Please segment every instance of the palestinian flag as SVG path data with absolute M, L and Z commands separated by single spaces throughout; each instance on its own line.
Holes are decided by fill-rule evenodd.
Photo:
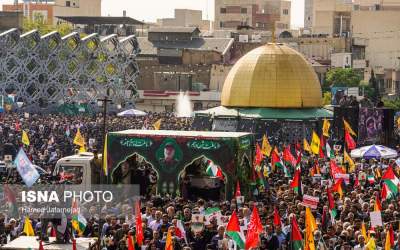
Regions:
M 399 180 L 395 174 L 393 170 L 392 166 L 389 166 L 385 172 L 382 177 L 382 179 L 387 186 L 389 192 L 390 191 L 395 197 L 398 193 L 399 189 Z
M 303 245 L 302 242 L 302 237 L 301 232 L 298 225 L 296 220 L 295 217 L 292 217 L 291 226 L 290 242 L 292 250 L 301 250 Z
M 326 145 L 326 154 L 329 159 L 334 159 L 335 157 L 334 151 L 333 150 L 330 146 L 327 140 Z
M 295 192 L 299 195 L 303 194 L 302 193 L 301 186 L 301 175 L 300 170 L 296 170 L 292 181 L 290 185 L 290 187 L 294 189 L 294 193 Z
M 71 222 L 73 229 L 79 234 L 77 235 L 82 235 L 85 230 L 87 223 L 86 219 L 83 217 L 81 213 L 79 213 L 78 206 L 76 201 L 73 202 L 72 211 L 72 218 Z
M 224 178 L 221 169 L 215 164 L 210 160 L 207 160 L 207 164 L 206 173 L 210 176 L 216 177 L 222 180 L 224 180 Z
M 291 165 L 294 169 L 296 166 L 297 161 L 296 159 L 292 154 L 290 150 L 290 146 L 286 147 L 285 148 L 283 154 L 283 159 L 285 163 Z
M 245 245 L 245 239 L 243 234 L 240 229 L 240 226 L 238 218 L 235 211 L 234 210 L 227 225 L 226 230 L 226 234 L 234 241 L 237 246 L 238 249 L 244 249 Z
M 383 201 L 392 199 L 394 196 L 394 195 L 388 187 L 386 183 L 384 182 L 382 186 L 381 192 L 381 196 L 382 200 Z
M 290 173 L 287 168 L 284 164 L 278 153 L 278 151 L 276 147 L 275 148 L 272 152 L 271 161 L 271 166 L 274 171 L 276 168 L 276 167 L 280 168 L 284 171 L 285 175 L 285 177 L 290 177 Z
M 329 188 L 327 189 L 328 205 L 329 211 L 331 215 L 332 219 L 332 220 L 336 217 L 337 213 L 337 210 L 335 208 L 335 203 L 333 197 Z

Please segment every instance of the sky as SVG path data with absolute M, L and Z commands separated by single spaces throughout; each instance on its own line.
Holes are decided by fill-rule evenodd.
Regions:
M 214 16 L 214 0 L 102 0 L 102 15 L 122 16 L 123 9 L 127 11 L 127 15 L 138 20 L 144 20 L 148 22 L 153 22 L 158 18 L 163 18 L 174 17 L 174 8 L 181 8 L 203 10 L 203 19 L 209 19 L 213 20 Z M 304 0 L 291 0 L 292 4 L 292 9 L 291 24 L 293 28 L 303 27 L 304 7 Z M 7 3 L 7 4 L 15 2 L 13 0 L 0 0 L 0 5 Z M 18 1 L 22 3 L 22 0 Z

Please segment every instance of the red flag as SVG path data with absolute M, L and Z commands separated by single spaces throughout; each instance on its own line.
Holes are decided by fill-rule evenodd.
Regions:
M 136 240 L 138 245 L 141 246 L 143 243 L 144 236 L 143 235 L 142 220 L 141 216 L 140 201 L 138 200 L 135 205 L 136 215 Z
M 44 250 L 43 243 L 41 239 L 39 242 L 39 250 Z
M 291 167 L 296 167 L 297 160 L 295 158 L 292 154 L 290 150 L 290 146 L 287 147 L 286 146 L 283 152 L 283 159 L 286 163 L 290 163 L 289 164 L 293 166 Z
M 18 133 L 19 132 L 21 128 L 20 129 L 20 124 L 18 120 L 17 121 L 15 124 L 15 129 Z
M 394 231 L 391 223 L 390 225 L 389 233 L 390 239 L 390 243 L 392 247 L 395 245 L 394 235 Z
M 263 231 L 262 226 L 260 218 L 258 214 L 258 210 L 257 210 L 256 206 L 254 206 L 250 221 L 248 225 L 246 239 L 245 244 L 245 248 L 246 250 L 251 248 L 256 247 L 259 245 L 259 234 Z
M 382 206 L 379 198 L 378 195 L 376 195 L 374 209 L 374 211 L 382 211 Z
M 336 174 L 344 174 L 344 173 L 343 169 L 338 166 L 337 165 L 335 160 L 331 160 L 330 163 L 330 169 L 332 178 L 335 179 Z
M 321 222 L 323 229 L 326 230 L 327 226 L 327 219 L 326 208 L 323 208 L 323 212 Z
M 274 220 L 273 222 L 275 226 L 280 226 L 281 224 L 281 219 L 278 211 L 276 207 L 274 207 Z
M 335 205 L 333 197 L 329 188 L 327 188 L 328 205 L 330 211 L 331 210 L 334 209 Z
M 347 130 L 345 132 L 345 141 L 348 149 L 351 150 L 356 148 L 356 143 Z
M 354 188 L 361 186 L 360 185 L 359 181 L 358 176 L 356 176 L 354 182 Z
M 260 148 L 258 142 L 256 145 L 256 151 L 255 155 L 254 164 L 256 166 L 260 165 L 261 161 L 262 163 L 263 158 L 263 154 Z
M 385 184 L 384 182 L 381 190 L 381 194 L 380 195 L 382 199 L 382 201 L 385 201 L 387 196 L 387 192 L 388 193 L 386 182 Z
M 297 155 L 296 166 L 298 166 L 301 162 L 302 158 L 302 154 L 300 150 Z
M 51 228 L 51 234 L 50 232 L 51 237 L 56 237 L 56 231 L 53 225 Z
M 302 149 L 301 145 L 299 141 L 297 141 L 295 145 L 296 154 L 299 155 L 297 154 L 301 153 L 301 149 Z
M 300 230 L 295 217 L 292 217 L 291 222 L 292 233 L 291 234 L 291 240 L 290 240 L 291 242 L 298 241 L 302 241 L 302 238 Z
M 235 196 L 236 197 L 242 196 L 241 195 L 241 193 L 239 181 L 237 181 L 236 189 Z
M 325 152 L 324 154 L 326 144 L 325 139 L 323 135 L 324 134 L 321 134 L 320 139 L 319 157 L 320 158 L 325 158 Z
M 128 250 L 135 250 L 132 237 L 128 232 L 128 239 L 127 237 L 128 241 Z
M 73 246 L 72 244 L 72 250 L 77 250 L 76 240 L 74 238 L 72 241 Z

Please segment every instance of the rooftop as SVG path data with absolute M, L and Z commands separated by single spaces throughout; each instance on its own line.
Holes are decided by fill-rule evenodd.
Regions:
M 149 33 L 190 33 L 190 34 L 196 31 L 200 33 L 200 30 L 196 27 L 151 27 L 149 31 Z
M 216 51 L 224 55 L 234 42 L 234 38 L 194 38 L 189 41 L 171 41 L 167 42 L 149 41 L 147 37 L 138 37 L 138 42 L 141 50 L 140 54 L 145 55 L 157 55 L 157 48 L 172 49 L 188 49 L 203 50 L 207 50 Z
M 99 24 L 97 25 L 106 24 L 112 24 L 117 25 L 121 24 L 136 25 L 143 25 L 144 23 L 135 19 L 128 17 L 120 17 L 100 16 L 55 16 L 58 18 L 71 23 L 74 24 L 83 24 L 90 25 Z

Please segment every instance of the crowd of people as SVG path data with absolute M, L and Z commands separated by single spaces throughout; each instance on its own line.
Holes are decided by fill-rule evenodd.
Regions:
M 140 210 L 141 230 L 138 230 L 137 219 L 138 211 L 135 215 L 134 204 L 128 201 L 99 208 L 92 206 L 82 212 L 87 220 L 87 225 L 81 235 L 75 237 L 98 237 L 102 249 L 113 250 L 139 249 L 167 249 L 171 244 L 174 250 L 240 249 L 237 240 L 226 233 L 233 214 L 237 215 L 244 242 L 254 228 L 250 227 L 257 210 L 263 229 L 257 233 L 258 243 L 251 249 L 295 249 L 293 233 L 293 221 L 297 222 L 303 242 L 308 241 L 307 229 L 306 207 L 303 194 L 320 199 L 311 210 L 317 226 L 312 231 L 313 242 L 309 249 L 332 249 L 336 250 L 349 249 L 387 249 L 390 240 L 389 249 L 400 250 L 400 201 L 398 191 L 388 198 L 383 191 L 385 174 L 393 170 L 394 177 L 398 178 L 400 170 L 394 159 L 376 159 L 366 160 L 354 159 L 355 169 L 349 168 L 348 163 L 342 163 L 344 155 L 337 150 L 335 157 L 326 153 L 322 158 L 311 154 L 304 148 L 296 148 L 298 152 L 291 152 L 297 156 L 300 152 L 302 156 L 297 167 L 286 164 L 286 168 L 271 166 L 271 158 L 267 156 L 262 160 L 258 170 L 262 175 L 257 177 L 263 181 L 254 183 L 250 180 L 238 184 L 242 192 L 240 196 L 216 201 L 199 199 L 194 201 L 178 197 L 153 195 L 142 199 Z M 16 147 L 21 146 L 21 130 L 28 130 L 31 143 L 27 150 L 28 155 L 34 163 L 50 171 L 56 160 L 74 152 L 75 148 L 72 142 L 73 136 L 78 126 L 86 139 L 95 138 L 93 149 L 101 148 L 102 132 L 102 117 L 87 118 L 83 117 L 42 116 L 20 117 L 16 115 L 8 115 L 0 119 L 0 145 L 12 144 Z M 121 130 L 130 128 L 151 129 L 152 124 L 163 118 L 162 129 L 190 129 L 190 121 L 177 119 L 171 114 L 153 114 L 141 119 L 110 117 L 108 123 L 108 130 Z M 0 213 L 0 229 L 1 243 L 4 244 L 24 234 L 24 219 L 12 218 Z M 37 233 L 43 227 L 40 216 L 31 214 L 30 220 Z M 340 190 L 337 186 L 339 179 L 331 173 L 333 167 L 341 169 L 348 179 L 340 179 Z M 371 212 L 380 212 L 382 225 L 372 225 Z M 294 187 L 296 173 L 300 173 L 298 189 Z M 209 211 L 214 211 L 213 216 L 209 216 Z

